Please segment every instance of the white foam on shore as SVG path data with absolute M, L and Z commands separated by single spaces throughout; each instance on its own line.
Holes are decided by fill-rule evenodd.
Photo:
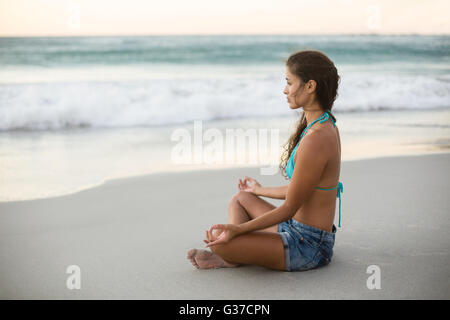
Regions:
M 0 131 L 21 130 L 58 130 L 74 128 L 116 128 L 181 124 L 196 120 L 213 121 L 211 120 L 289 116 L 291 112 L 287 106 L 283 90 L 285 85 L 281 71 L 258 76 L 252 75 L 218 75 L 212 78 L 195 77 L 174 79 L 170 78 L 123 81 L 95 81 L 6 84 L 0 85 Z M 336 113 L 390 110 L 428 110 L 436 108 L 447 108 L 450 100 L 450 77 L 443 75 L 385 75 L 365 73 L 349 73 L 342 76 L 339 92 L 334 108 Z

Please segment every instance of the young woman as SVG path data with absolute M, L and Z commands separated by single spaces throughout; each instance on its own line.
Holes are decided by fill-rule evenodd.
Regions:
M 228 224 L 213 225 L 206 233 L 206 237 L 204 241 L 211 250 L 197 249 L 188 250 L 187 257 L 196 268 L 208 268 L 233 267 L 243 264 L 253 264 L 276 270 L 297 271 L 312 269 L 326 265 L 331 261 L 336 231 L 334 223 L 336 204 L 336 195 L 339 199 L 344 186 L 339 181 L 340 172 L 341 152 L 339 132 L 335 124 L 336 120 L 330 111 L 337 96 L 339 76 L 333 62 L 324 54 L 318 51 L 301 51 L 290 56 L 286 63 L 286 77 L 287 83 L 284 93 L 291 109 L 303 108 L 303 112 L 295 131 L 286 144 L 280 167 L 282 173 L 290 179 L 289 185 L 278 187 L 263 187 L 254 179 L 247 177 L 243 180 L 239 179 L 239 192 L 230 200 Z M 258 196 L 285 200 L 281 206 L 276 207 Z M 339 201 L 339 227 L 341 209 Z

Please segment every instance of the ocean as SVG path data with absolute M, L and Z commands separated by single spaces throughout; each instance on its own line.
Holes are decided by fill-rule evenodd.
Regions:
M 45 38 L 0 38 L 0 201 L 24 200 L 61 195 L 81 190 L 113 178 L 157 172 L 211 167 L 207 166 L 180 166 L 173 163 L 170 156 L 174 144 L 170 137 L 177 128 L 192 129 L 194 121 L 203 121 L 206 127 L 224 130 L 228 127 L 280 129 L 280 146 L 290 133 L 299 112 L 288 109 L 283 92 L 285 84 L 285 59 L 298 50 L 315 49 L 323 51 L 335 62 L 341 77 L 338 97 L 333 108 L 343 143 L 343 160 L 441 150 L 447 152 L 450 145 L 450 36 L 384 36 L 380 35 L 304 36 L 291 35 L 249 36 L 224 36 L 57 37 Z

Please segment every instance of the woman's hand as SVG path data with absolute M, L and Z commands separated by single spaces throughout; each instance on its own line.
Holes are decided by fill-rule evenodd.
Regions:
M 239 183 L 238 186 L 239 190 L 244 191 L 246 191 L 254 194 L 257 195 L 257 189 L 261 187 L 261 183 L 260 185 L 255 179 L 245 176 L 244 180 L 239 179 Z M 249 184 L 251 185 L 247 185 L 247 182 L 251 183 Z
M 219 244 L 224 244 L 231 240 L 242 233 L 241 229 L 238 225 L 230 224 L 217 224 L 219 225 L 214 225 L 210 227 L 210 229 L 206 231 L 207 240 L 203 241 L 208 244 L 205 246 L 208 247 Z M 222 231 L 216 236 L 212 235 L 214 229 Z

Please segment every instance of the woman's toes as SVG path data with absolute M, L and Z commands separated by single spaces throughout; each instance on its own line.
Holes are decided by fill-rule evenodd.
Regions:
M 193 266 L 197 268 L 198 269 L 200 268 L 195 259 L 195 255 L 197 254 L 197 249 L 193 248 L 195 249 L 190 249 L 187 254 L 187 258 L 189 259 Z

